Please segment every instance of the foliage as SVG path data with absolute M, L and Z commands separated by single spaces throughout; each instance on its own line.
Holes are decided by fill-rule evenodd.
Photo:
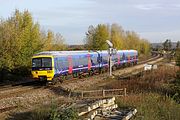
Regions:
M 124 43 L 123 44 L 124 40 L 124 32 L 121 26 L 120 26 L 116 24 L 112 24 L 111 29 L 111 41 L 116 49 L 124 49 L 123 45 Z
M 39 27 L 37 23 L 35 25 L 32 21 L 31 15 L 30 15 L 28 11 L 26 11 L 23 13 L 21 13 L 17 10 L 16 9 L 14 16 L 5 21 L 1 21 L 0 28 L 0 42 L 1 46 L 0 51 L 2 56 L 1 57 L 1 63 L 0 67 L 1 69 L 6 67 L 7 68 L 12 69 L 16 67 L 17 66 L 21 65 L 23 66 L 27 64 L 25 61 L 32 55 L 32 52 L 40 49 L 40 43 L 38 40 L 40 36 L 39 35 L 38 31 Z M 38 35 L 35 37 L 33 36 Z
M 86 33 L 87 37 L 86 44 L 87 44 L 89 49 L 94 50 L 102 50 L 107 49 L 106 40 L 108 40 L 109 37 L 108 30 L 107 26 L 103 24 L 99 24 L 95 29 L 93 26 L 90 26 L 88 32 Z
M 70 108 L 62 110 L 59 112 L 59 115 L 57 119 L 60 120 L 78 120 L 78 115 L 75 109 L 73 108 Z M 51 119 L 54 120 L 56 119 Z
M 4 71 L 9 71 L 15 73 L 20 70 L 22 70 L 18 68 L 26 68 L 27 72 L 31 65 L 31 58 L 33 54 L 43 50 L 57 50 L 66 49 L 65 45 L 64 44 L 64 40 L 60 34 L 55 34 L 51 31 L 48 31 L 48 33 L 40 31 L 40 25 L 36 22 L 34 22 L 31 14 L 27 10 L 23 12 L 18 11 L 20 10 L 15 10 L 14 14 L 6 20 L 1 20 L 0 23 L 0 46 L 1 44 L 0 51 L 0 74 L 1 79 L 3 79 L 2 77 L 4 73 Z
M 170 51 L 172 46 L 171 40 L 169 39 L 168 39 L 163 43 L 163 47 L 165 51 Z
M 176 65 L 180 67 L 180 48 L 176 50 Z
M 179 68 L 176 74 L 176 78 L 175 85 L 171 87 L 175 90 L 173 91 L 176 91 L 176 94 L 174 94 L 174 99 L 180 103 L 180 48 L 178 47 L 177 46 L 176 53 L 176 64 Z
M 180 49 L 180 41 L 178 41 L 176 45 L 176 50 L 179 49 Z
M 88 48 L 88 49 L 93 50 L 99 50 L 105 49 L 107 48 L 106 44 L 106 40 L 110 39 L 116 49 L 137 49 L 139 52 L 139 54 L 145 54 L 145 55 L 149 54 L 150 49 L 150 45 L 148 41 L 140 38 L 135 32 L 131 31 L 126 31 L 122 29 L 122 27 L 117 24 L 112 24 L 111 26 L 103 24 L 100 24 L 95 27 L 91 25 L 89 28 L 87 33 L 86 34 L 86 44 Z

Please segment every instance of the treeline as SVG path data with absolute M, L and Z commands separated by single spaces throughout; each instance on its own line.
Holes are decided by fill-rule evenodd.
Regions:
M 138 50 L 139 54 L 145 54 L 145 55 L 149 54 L 150 49 L 150 45 L 148 41 L 144 39 L 142 39 L 133 31 L 125 31 L 122 27 L 117 24 L 108 25 L 104 24 L 100 24 L 96 26 L 89 26 L 88 31 L 86 34 L 86 42 L 85 40 L 86 45 L 89 50 L 102 50 L 107 49 L 106 40 L 110 40 L 113 44 L 115 48 L 119 50 L 126 49 L 133 49 Z
M 31 66 L 31 58 L 34 53 L 45 50 L 61 50 L 66 49 L 66 45 L 64 44 L 64 40 L 60 33 L 56 33 L 56 34 L 49 30 L 47 31 L 43 31 L 40 29 L 40 25 L 36 22 L 34 22 L 32 17 L 30 13 L 27 11 L 21 12 L 17 10 L 16 9 L 14 13 L 12 16 L 5 20 L 1 19 L 0 22 L 0 79 L 2 80 L 4 76 L 7 72 L 8 71 L 22 74 L 22 70 L 25 71 Z

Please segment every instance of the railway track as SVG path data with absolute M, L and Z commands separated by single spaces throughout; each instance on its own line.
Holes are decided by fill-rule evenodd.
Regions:
M 150 62 L 159 58 L 162 58 L 160 57 L 162 56 L 158 55 L 154 57 L 144 61 L 138 62 L 138 65 Z
M 8 111 L 13 110 L 17 108 L 17 106 L 9 106 L 11 107 L 1 108 L 0 110 L 0 114 Z
M 27 81 L 29 82 L 24 82 L 16 84 L 9 85 L 5 85 L 3 87 L 1 84 L 0 89 L 0 94 L 4 92 L 5 91 L 9 91 L 21 88 L 27 88 L 34 87 L 34 88 L 42 86 L 43 84 L 37 81 Z
M 37 83 L 35 82 L 37 81 L 27 81 L 29 82 L 24 82 L 15 84 L 7 85 L 0 85 L 0 92 L 3 91 L 13 89 L 20 87 L 29 86 Z

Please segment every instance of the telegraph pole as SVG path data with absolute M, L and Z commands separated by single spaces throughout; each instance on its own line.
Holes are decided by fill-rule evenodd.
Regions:
M 112 48 L 109 48 L 109 52 L 110 50 L 109 55 L 109 76 L 112 76 Z

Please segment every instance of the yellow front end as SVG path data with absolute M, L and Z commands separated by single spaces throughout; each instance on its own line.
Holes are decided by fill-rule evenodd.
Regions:
M 39 79 L 39 80 L 43 77 L 47 79 L 49 81 L 51 81 L 53 78 L 54 74 L 54 70 L 41 70 L 43 71 L 36 70 L 32 70 L 32 75 L 34 79 Z
M 53 79 L 54 75 L 54 63 L 53 56 L 42 55 L 44 56 L 40 55 L 42 56 L 33 56 L 32 59 L 32 63 L 34 59 L 44 59 L 49 58 L 47 59 L 51 58 L 52 62 L 51 60 L 51 67 L 46 67 L 48 68 L 44 67 L 38 67 L 40 66 L 36 67 L 33 67 L 33 64 L 32 67 L 32 71 L 31 72 L 34 79 L 36 79 L 44 81 L 44 80 L 51 81 Z

